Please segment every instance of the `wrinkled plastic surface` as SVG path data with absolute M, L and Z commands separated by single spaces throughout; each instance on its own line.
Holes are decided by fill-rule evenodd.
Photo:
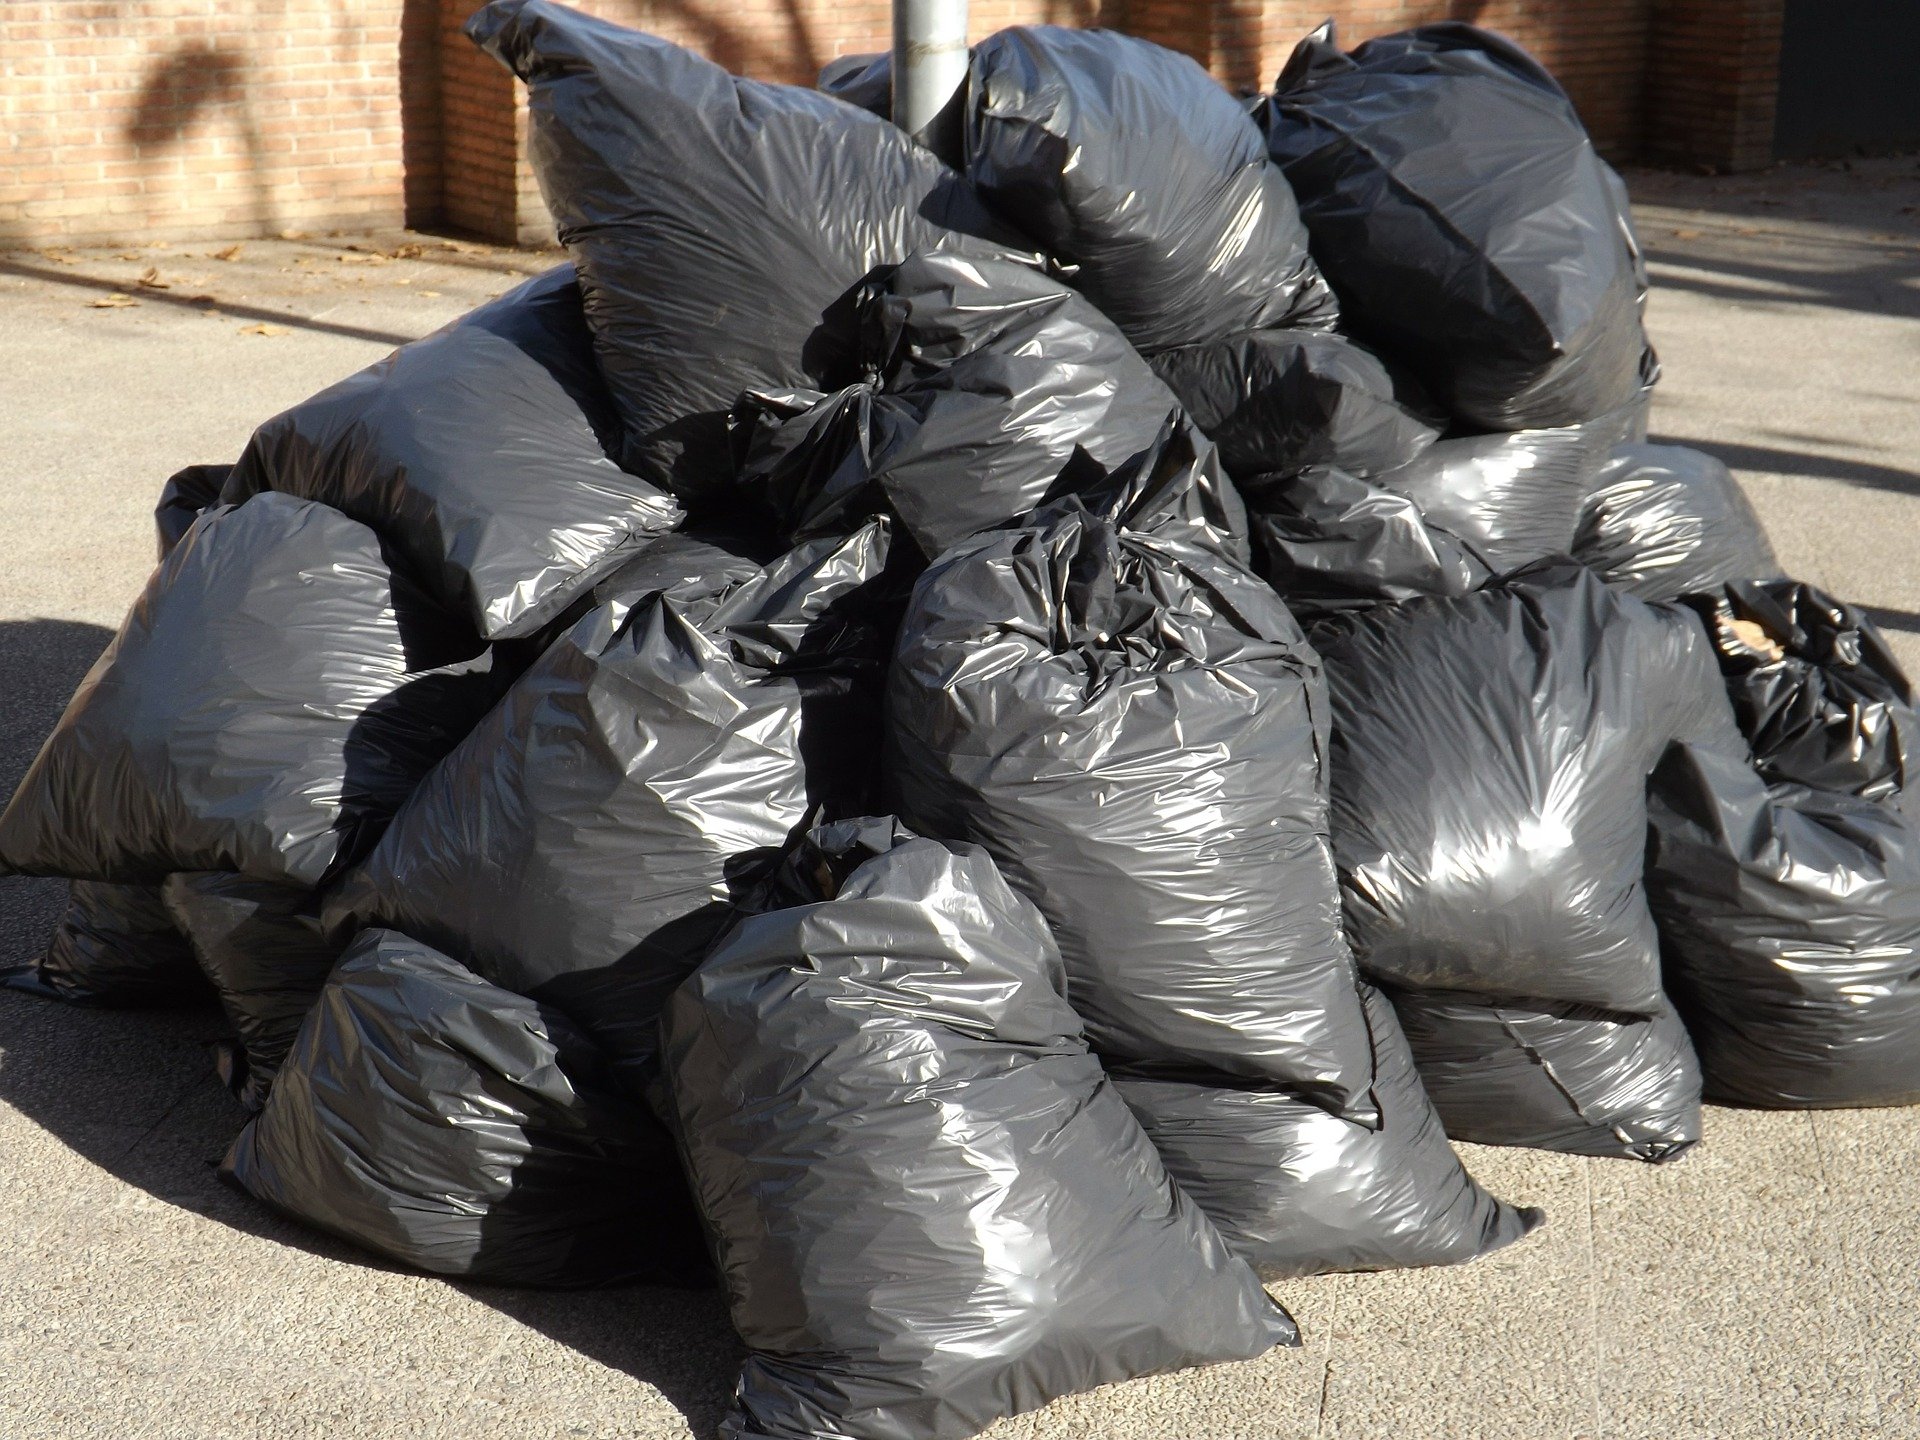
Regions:
M 1904 792 L 1920 753 L 1920 716 L 1916 716 L 1912 686 L 1880 631 L 1863 611 L 1801 581 L 1735 582 L 1691 602 L 1706 623 L 1742 731 L 1764 779 L 1889 801 Z
M 233 469 L 231 465 L 196 465 L 183 468 L 168 479 L 163 488 L 154 512 L 158 544 L 158 559 L 164 561 L 203 511 L 218 502 L 221 491 Z
M 865 809 L 877 742 L 874 730 L 885 650 L 865 601 L 886 562 L 888 526 L 877 520 L 850 536 L 813 541 L 765 567 L 681 535 L 664 538 L 602 587 L 601 603 L 551 646 L 466 740 L 426 778 L 373 853 L 329 896 L 325 919 L 335 935 L 365 924 L 395 927 L 470 965 L 486 979 L 567 1011 L 630 1073 L 638 1093 L 652 1073 L 659 1005 L 710 944 L 737 884 L 782 845 L 815 805 Z
M 991 206 L 1050 253 L 1076 267 L 1075 283 L 1144 352 L 1219 339 L 1238 331 L 1285 325 L 1332 326 L 1337 307 L 1307 248 L 1307 237 L 1285 178 L 1268 160 L 1260 132 L 1239 102 L 1189 57 L 1116 31 L 1020 25 L 999 31 L 972 48 L 964 141 L 966 175 Z
M 1363 1122 L 1373 1118 L 1371 1053 L 1339 916 L 1325 802 L 1326 697 L 1316 658 L 1286 607 L 1253 574 L 1182 536 L 1129 530 L 1074 504 L 1028 528 L 993 533 L 950 552 L 921 578 L 902 628 L 889 688 L 888 783 L 905 819 L 919 830 L 984 843 L 1010 882 L 1039 906 L 1063 951 L 1073 1000 L 1096 1051 L 1116 1074 L 1159 1074 L 1286 1091 Z
M 1396 395 L 1393 377 L 1379 360 L 1337 333 L 1272 329 L 1239 333 L 1208 344 L 1183 346 L 1158 353 L 1151 364 L 1200 427 L 1220 448 L 1223 465 L 1233 477 L 1289 477 L 1310 466 L 1329 465 L 1363 477 L 1397 469 L 1414 460 L 1439 434 L 1433 423 Z
M 1572 554 L 1607 579 L 1652 602 L 1714 591 L 1728 581 L 1777 579 L 1783 575 L 1756 513 L 1725 465 L 1710 455 L 1680 446 L 1629 444 L 1619 447 L 1589 479 L 1582 503 Z
M 407 1266 L 470 1280 L 514 1285 L 581 1286 L 698 1278 L 704 1272 L 697 1229 L 670 1142 L 650 1115 L 618 1093 L 591 1041 L 553 1012 L 485 982 L 448 958 L 393 932 L 372 930 L 354 940 L 315 1005 L 260 1115 L 241 1131 L 222 1173 L 277 1209 Z
M 529 84 L 529 156 L 563 242 L 577 265 L 597 354 L 626 430 L 619 455 L 625 469 L 685 497 L 711 496 L 730 480 L 724 413 L 743 390 L 803 387 L 832 391 L 856 379 L 842 315 L 854 288 L 876 268 L 945 241 L 981 254 L 1004 253 L 998 244 L 968 238 L 1002 234 L 965 182 L 890 123 L 810 90 L 743 79 L 668 41 L 596 20 L 545 0 L 496 0 L 467 21 L 467 34 Z
M 373 532 L 323 505 L 273 493 L 204 514 L 149 582 L 115 639 L 82 683 L 0 819 L 0 866 L 18 872 L 151 884 L 178 870 L 229 870 L 310 889 L 364 851 L 417 781 L 486 709 L 498 692 L 488 657 L 390 567 Z
M 376 530 L 428 592 L 490 640 L 533 633 L 640 545 L 680 523 L 676 501 L 644 480 L 623 472 L 606 453 L 619 434 L 611 399 L 598 372 L 572 268 L 564 265 L 526 283 L 266 422 L 256 430 L 223 492 L 229 503 L 268 489 L 326 503 Z
M 916 838 L 895 821 L 868 819 L 822 827 L 792 855 L 774 907 L 743 918 L 668 1005 L 663 1028 L 677 1127 L 740 1333 L 750 1350 L 723 1440 L 809 1440 L 825 1434 L 879 1440 L 956 1440 L 1056 1397 L 1132 1376 L 1259 1354 L 1298 1333 L 1201 1214 L 1174 1186 L 1083 1040 L 1080 1022 L 1063 997 L 1060 959 L 1034 907 L 1011 891 L 980 847 Z
M 119 1008 L 201 1003 L 210 997 L 193 955 L 165 908 L 158 887 L 147 885 L 125 886 L 75 880 L 69 888 L 69 900 L 47 950 L 39 962 L 0 969 L 0 986 L 84 1005 Z
M 221 872 L 187 872 L 170 876 L 161 888 L 167 912 L 187 939 L 201 970 L 211 982 L 240 1041 L 244 1066 L 232 1076 L 238 1098 L 248 1109 L 258 1111 L 341 949 L 321 932 L 317 903 L 309 891 Z
M 1657 773 L 1649 807 L 1653 830 L 1645 882 L 1660 928 L 1668 984 L 1693 1037 L 1710 1101 L 1773 1108 L 1814 1108 L 1920 1103 L 1920 836 L 1895 807 L 1854 796 L 1791 785 L 1767 786 L 1754 771 L 1736 733 L 1723 740 L 1677 748 Z
M 1421 1079 L 1449 1137 L 1459 1141 L 1662 1163 L 1683 1153 L 1701 1136 L 1701 1074 L 1686 1029 L 1670 1007 L 1651 1017 L 1621 1014 L 1568 1003 L 1527 1005 L 1457 991 L 1398 992 L 1393 1000 Z
M 1544 1221 L 1539 1209 L 1517 1209 L 1493 1198 L 1472 1179 L 1453 1151 L 1421 1084 L 1391 1006 L 1379 992 L 1362 985 L 1366 1022 L 1373 1041 L 1377 1128 L 1355 1124 L 1284 1093 L 1159 1079 L 1119 1078 L 1117 1087 L 1148 1132 L 1180 1187 L 1208 1213 L 1230 1245 L 1270 1280 L 1336 1271 L 1369 1271 L 1462 1263 L 1512 1242 Z
M 1505 40 L 1470 26 L 1443 22 L 1371 40 L 1347 56 L 1336 49 L 1329 26 L 1300 43 L 1261 114 L 1268 145 L 1294 190 L 1318 262 L 1340 299 L 1344 324 L 1365 342 L 1407 365 L 1459 419 L 1495 431 L 1583 423 L 1628 402 L 1642 382 L 1646 348 L 1640 320 L 1644 286 L 1621 184 L 1596 153 L 1566 95 L 1537 64 Z
M 1012 263 L 936 253 L 911 257 L 862 296 L 862 361 L 875 379 L 832 395 L 749 395 L 732 412 L 742 489 L 764 501 L 782 529 L 798 535 L 849 526 L 884 502 L 928 559 L 980 530 L 1023 517 L 1051 497 L 1093 488 L 1157 442 L 1180 404 L 1114 326 L 1082 296 L 1038 271 Z M 1227 483 L 1215 474 L 1209 486 L 1222 505 L 1230 503 Z
M 826 94 L 883 118 L 890 118 L 892 98 L 892 72 L 890 52 L 843 55 L 835 58 L 821 68 L 816 87 Z

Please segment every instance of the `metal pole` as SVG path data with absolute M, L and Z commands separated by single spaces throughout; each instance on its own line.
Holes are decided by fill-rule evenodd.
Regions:
M 893 0 L 892 117 L 896 125 L 939 150 L 931 131 L 965 81 L 968 67 L 968 0 Z

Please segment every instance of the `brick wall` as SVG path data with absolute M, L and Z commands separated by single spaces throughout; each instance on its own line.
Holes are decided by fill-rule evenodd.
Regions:
M 459 26 L 479 0 L 0 0 L 0 245 L 152 238 L 220 238 L 302 229 L 443 225 L 523 244 L 551 233 L 525 158 L 524 97 L 508 75 L 459 36 Z M 1732 169 L 1768 159 L 1782 0 L 1034 0 L 973 0 L 971 19 L 976 36 L 1013 23 L 1113 24 L 1192 54 L 1232 87 L 1268 84 L 1298 37 L 1331 13 L 1345 44 L 1437 18 L 1465 19 L 1512 35 L 1561 77 L 1605 153 L 1623 159 L 1648 147 L 1663 158 Z M 582 9 L 692 45 L 740 74 L 805 83 L 833 56 L 885 48 L 891 31 L 888 0 L 583 0 Z

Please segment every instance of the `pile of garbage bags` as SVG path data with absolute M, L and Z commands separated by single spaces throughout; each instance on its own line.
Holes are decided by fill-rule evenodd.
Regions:
M 570 261 L 261 425 L 236 463 L 181 471 L 156 508 L 163 561 L 0 816 L 0 867 L 72 880 L 71 905 L 44 959 L 6 983 L 91 1005 L 219 1003 L 232 1027 L 219 1072 L 249 1114 L 222 1172 L 268 1205 L 410 1267 L 497 1284 L 720 1283 L 749 1352 L 727 1437 L 955 1438 L 1089 1386 L 1299 1343 L 1263 1280 L 1473 1260 L 1543 1219 L 1482 1189 L 1449 1139 L 1666 1162 L 1703 1140 L 1702 1100 L 1784 1108 L 1920 1101 L 1920 835 L 1902 808 L 1920 737 L 1911 687 L 1863 612 L 1783 573 L 1751 509 L 1717 460 L 1644 438 L 1656 364 L 1640 323 L 1647 283 L 1622 191 L 1553 79 L 1505 40 L 1449 22 L 1339 50 L 1329 27 L 1305 39 L 1269 94 L 1243 105 L 1183 56 L 1113 32 L 1015 26 L 976 46 L 953 126 L 930 148 L 888 124 L 885 59 L 836 63 L 818 92 L 740 79 L 678 46 L 538 0 L 494 0 L 467 32 L 528 85 L 533 160 Z

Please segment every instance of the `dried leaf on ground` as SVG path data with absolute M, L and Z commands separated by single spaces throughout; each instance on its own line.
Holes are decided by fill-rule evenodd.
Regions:
M 267 337 L 278 337 L 289 333 L 288 327 L 263 322 L 241 327 L 239 333 L 245 335 L 257 335 Z
M 143 287 L 158 290 L 170 289 L 170 283 L 161 279 L 157 267 L 149 266 L 138 278 L 138 284 Z
M 234 261 L 242 254 L 244 247 L 242 243 L 235 243 L 215 252 L 211 252 L 210 258 L 222 261 Z
M 107 295 L 95 298 L 87 302 L 89 308 L 126 308 L 138 306 L 141 302 L 128 293 L 114 292 Z

